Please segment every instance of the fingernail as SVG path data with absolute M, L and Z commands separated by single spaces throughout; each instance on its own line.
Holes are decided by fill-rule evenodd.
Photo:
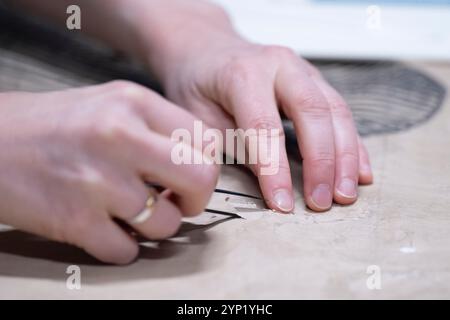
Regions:
M 331 188 L 329 185 L 325 184 L 321 184 L 316 187 L 312 194 L 312 200 L 316 207 L 324 210 L 330 208 L 332 203 L 332 199 Z
M 352 180 L 347 178 L 344 178 L 341 182 L 338 188 L 338 192 L 343 196 L 347 198 L 353 198 L 357 197 L 356 183 Z
M 275 204 L 281 211 L 286 212 L 291 212 L 293 209 L 294 205 L 292 195 L 288 190 L 284 189 L 280 189 L 275 192 L 273 197 L 273 201 Z

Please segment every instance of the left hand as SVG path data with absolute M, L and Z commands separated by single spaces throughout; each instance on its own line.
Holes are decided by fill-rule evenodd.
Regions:
M 294 206 L 291 176 L 284 140 L 280 112 L 284 113 L 294 124 L 303 161 L 304 196 L 307 206 L 315 211 L 325 211 L 331 207 L 333 200 L 340 204 L 351 204 L 357 200 L 359 183 L 372 183 L 372 173 L 367 152 L 360 140 L 349 109 L 343 98 L 327 83 L 318 70 L 291 50 L 283 47 L 253 44 L 243 39 L 234 32 L 225 14 L 203 14 L 206 5 L 201 1 L 196 8 L 189 7 L 193 2 L 173 1 L 178 9 L 178 19 L 185 19 L 177 25 L 182 27 L 172 31 L 156 45 L 155 36 L 151 39 L 153 51 L 148 51 L 150 64 L 162 82 L 168 98 L 188 109 L 211 127 L 223 130 L 229 128 L 280 129 L 279 170 L 276 175 L 259 175 L 260 163 L 252 167 L 253 172 L 257 175 L 264 198 L 270 208 L 284 212 L 291 212 Z

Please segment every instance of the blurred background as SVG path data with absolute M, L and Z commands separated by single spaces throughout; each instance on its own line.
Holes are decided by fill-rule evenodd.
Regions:
M 266 44 L 278 44 L 291 47 L 306 57 L 332 59 L 404 59 L 450 61 L 450 0 L 380 0 L 376 1 L 336 0 L 212 0 L 226 8 L 231 15 L 238 30 L 249 39 Z

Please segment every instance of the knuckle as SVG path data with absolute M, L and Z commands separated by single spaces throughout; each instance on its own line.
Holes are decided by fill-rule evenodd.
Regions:
M 251 74 L 252 62 L 245 58 L 238 57 L 234 57 L 227 62 L 224 66 L 221 74 L 223 74 L 223 84 L 225 88 L 229 90 L 236 87 L 239 87 L 247 83 Z
M 124 80 L 115 80 L 106 84 L 110 91 L 114 93 L 124 93 L 126 94 L 131 93 L 136 90 L 141 90 L 140 85 L 138 85 L 130 81 Z
M 254 165 L 251 166 L 252 171 L 258 178 L 264 176 L 275 175 L 273 174 L 280 175 L 289 175 L 291 172 L 289 164 L 287 162 L 276 160 L 270 159 L 270 163 L 263 163 L 259 162 Z
M 135 83 L 129 81 L 121 80 L 116 80 L 109 83 L 108 86 L 113 99 L 116 101 L 120 101 L 122 106 L 123 107 L 132 109 L 139 106 L 144 99 L 148 96 L 150 91 L 144 87 Z
M 316 78 L 322 79 L 323 78 L 321 73 L 317 67 L 307 60 L 303 59 L 304 64 L 306 67 L 306 71 L 309 77 Z
M 318 153 L 304 159 L 312 166 L 315 167 L 334 167 L 335 163 L 335 156 L 333 153 L 327 152 L 318 152 Z
M 269 56 L 270 57 L 274 57 L 281 60 L 292 59 L 298 59 L 297 55 L 294 50 L 291 49 L 287 47 L 275 45 L 269 45 L 264 47 L 263 52 Z
M 334 168 L 335 162 L 335 160 L 334 159 L 326 158 L 315 158 L 311 160 L 310 159 L 310 163 L 313 168 L 322 168 L 320 169 L 327 168 Z
M 311 90 L 298 90 L 294 92 L 293 92 L 290 98 L 291 102 L 296 106 L 300 108 L 300 107 L 304 109 L 309 108 L 314 108 L 317 104 L 317 100 L 318 100 L 315 93 Z
M 257 116 L 252 119 L 251 119 L 249 124 L 251 128 L 253 128 L 257 130 L 272 130 L 274 129 L 280 132 L 281 136 L 284 132 L 282 129 L 280 122 L 275 119 L 274 117 L 266 116 Z
M 115 141 L 122 140 L 126 135 L 127 137 L 128 130 L 127 126 L 117 116 L 111 117 L 111 116 L 106 118 L 103 122 L 97 125 L 93 131 L 95 135 L 103 140 L 111 141 Z
M 313 115 L 322 115 L 330 113 L 330 108 L 327 102 L 321 97 L 317 93 L 311 92 L 302 92 L 304 93 L 299 92 L 298 94 L 294 95 L 293 100 L 293 104 L 297 106 L 299 111 L 306 114 Z
M 333 99 L 330 103 L 330 110 L 332 113 L 341 117 L 347 118 L 351 118 L 352 116 L 351 112 L 346 102 L 341 98 L 338 97 Z
M 347 105 L 343 99 L 335 97 L 335 99 L 334 97 L 330 103 L 330 106 L 331 110 L 335 111 L 339 111 L 348 110 Z
M 82 188 L 82 190 L 86 190 L 90 192 L 98 192 L 104 190 L 106 186 L 110 184 L 107 178 L 104 173 L 102 173 L 100 169 L 91 166 L 79 165 L 76 169 L 76 177 L 74 182 Z
M 136 138 L 134 132 L 135 127 L 132 122 L 134 115 L 127 109 L 120 105 L 118 106 L 113 106 L 107 113 L 103 113 L 96 118 L 97 120 L 90 121 L 86 129 L 86 138 L 88 143 L 113 143 L 134 141 Z
M 345 161 L 349 161 L 356 162 L 356 164 L 359 160 L 359 156 L 357 150 L 345 150 L 338 152 L 338 157 L 342 159 L 345 159 Z

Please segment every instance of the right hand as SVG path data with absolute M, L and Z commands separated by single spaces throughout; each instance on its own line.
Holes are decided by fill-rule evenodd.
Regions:
M 128 264 L 138 256 L 138 245 L 135 239 L 117 224 L 114 220 L 130 221 L 144 209 L 149 193 L 145 180 L 165 187 L 173 194 L 169 197 L 166 191 L 158 197 L 152 216 L 145 223 L 133 226 L 136 232 L 152 240 L 169 238 L 179 229 L 182 216 L 189 216 L 201 213 L 207 204 L 216 184 L 219 172 L 218 166 L 209 164 L 177 165 L 171 161 L 171 151 L 174 144 L 169 138 L 172 131 L 178 128 L 193 130 L 194 117 L 144 87 L 122 81 L 117 81 L 106 84 L 78 89 L 46 93 L 0 93 L 0 222 L 50 239 L 75 245 L 105 263 Z

